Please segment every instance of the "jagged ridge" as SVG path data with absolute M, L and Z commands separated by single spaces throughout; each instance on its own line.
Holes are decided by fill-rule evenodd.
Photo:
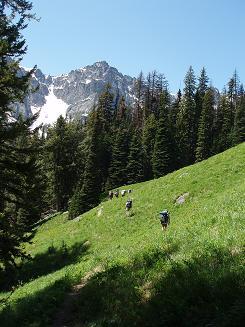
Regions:
M 72 118 L 86 116 L 97 101 L 100 94 L 107 83 L 111 84 L 113 93 L 117 96 L 124 96 L 128 104 L 132 103 L 134 98 L 133 91 L 133 87 L 135 79 L 129 76 L 121 74 L 116 68 L 112 67 L 105 61 L 101 61 L 79 69 L 73 70 L 67 74 L 63 74 L 59 76 L 44 75 L 40 69 L 36 70 L 32 77 L 30 85 L 32 89 L 38 88 L 36 92 L 30 92 L 22 104 L 16 104 L 16 113 L 23 112 L 25 116 L 30 116 L 40 110 L 40 114 L 36 124 L 37 125 L 41 123 L 48 124 L 54 123 L 60 114 L 64 116 L 68 115 Z M 24 74 L 26 69 L 22 67 L 22 73 Z

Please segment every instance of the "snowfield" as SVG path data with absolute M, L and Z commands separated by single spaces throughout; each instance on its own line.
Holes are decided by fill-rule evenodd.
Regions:
M 63 100 L 59 99 L 54 95 L 53 90 L 54 86 L 52 84 L 49 89 L 49 95 L 45 97 L 46 102 L 43 107 L 38 107 L 32 106 L 31 109 L 33 114 L 34 114 L 39 111 L 39 115 L 36 121 L 34 122 L 33 127 L 34 128 L 42 124 L 46 125 L 49 124 L 54 124 L 59 116 L 61 115 L 64 117 L 66 116 L 66 112 L 69 105 L 64 102 Z

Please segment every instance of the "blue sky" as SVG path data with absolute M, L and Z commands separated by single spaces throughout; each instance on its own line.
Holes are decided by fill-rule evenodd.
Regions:
M 36 64 L 46 74 L 57 75 L 68 72 L 73 69 L 85 66 L 101 60 L 105 60 L 124 74 L 137 76 L 141 70 L 146 73 L 155 69 L 165 75 L 169 82 L 172 92 L 183 86 L 183 79 L 188 67 L 192 64 L 197 76 L 204 65 L 212 82 L 212 84 L 222 89 L 236 68 L 241 80 L 245 82 L 245 0 L 239 0 L 113 0 L 33 0 L 34 11 L 41 18 L 40 22 L 31 22 L 24 34 L 28 47 L 28 52 L 25 56 L 22 64 L 28 68 Z

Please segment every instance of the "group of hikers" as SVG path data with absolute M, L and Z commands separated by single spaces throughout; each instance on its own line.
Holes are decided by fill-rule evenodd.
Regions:
M 113 192 L 114 191 L 109 191 L 109 195 L 108 195 L 110 200 L 112 200 L 115 195 L 116 198 L 120 197 L 119 196 L 120 193 L 122 198 L 123 197 L 128 193 L 132 193 L 132 190 L 131 189 L 127 190 L 121 190 L 119 194 L 119 190 L 117 188 L 117 190 Z M 127 212 L 128 211 L 132 208 L 132 199 L 128 199 L 126 202 L 125 208 Z
M 159 212 L 160 217 L 160 221 L 162 228 L 163 231 L 165 231 L 170 223 L 170 215 L 167 209 L 163 210 L 164 211 Z M 119 197 L 119 190 L 115 190 L 117 191 L 109 191 L 109 199 L 112 200 L 114 196 L 117 198 Z M 132 207 L 132 199 L 128 199 L 126 202 L 125 209 L 126 209 L 126 213 L 129 212 Z M 133 191 L 130 189 L 128 190 L 121 190 L 120 192 L 122 197 L 124 197 L 127 193 L 131 193 Z
M 112 200 L 114 196 L 117 198 L 119 197 L 119 191 L 118 189 L 115 191 L 109 191 L 109 199 Z M 130 189 L 128 190 L 121 190 L 120 192 L 122 197 L 124 197 L 127 193 L 131 193 L 133 191 Z

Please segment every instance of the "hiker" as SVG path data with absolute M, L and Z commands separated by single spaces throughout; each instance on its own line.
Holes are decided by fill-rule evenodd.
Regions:
M 119 194 L 119 190 L 116 190 L 114 193 L 115 197 L 118 198 Z
M 125 206 L 126 211 L 129 211 L 132 207 L 132 200 L 130 199 L 128 199 Z
M 121 196 L 124 197 L 127 191 L 125 190 L 121 190 Z
M 109 199 L 112 200 L 113 198 L 113 192 L 111 191 L 109 191 Z
M 131 193 L 133 191 L 130 189 L 129 188 L 128 193 Z
M 162 226 L 162 230 L 165 231 L 168 225 L 169 223 L 170 225 L 170 216 L 168 210 L 164 210 L 159 213 L 160 215 L 160 222 Z

